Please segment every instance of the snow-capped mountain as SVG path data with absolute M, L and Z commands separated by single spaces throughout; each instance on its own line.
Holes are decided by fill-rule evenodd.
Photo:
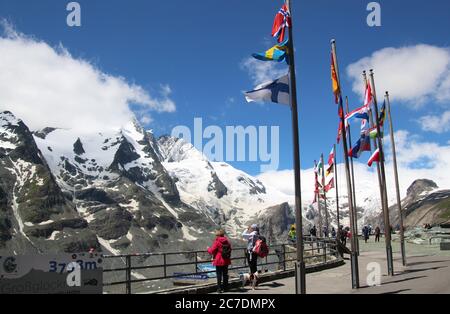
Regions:
M 40 244 L 41 240 L 52 244 L 52 250 L 76 251 L 76 246 L 62 247 L 57 244 L 59 240 L 72 238 L 70 227 L 80 227 L 92 236 L 87 243 L 77 238 L 84 251 L 90 247 L 102 248 L 112 253 L 128 253 L 167 250 L 185 250 L 202 248 L 210 241 L 213 230 L 219 226 L 226 228 L 231 236 L 236 235 L 260 212 L 265 208 L 285 202 L 289 197 L 277 191 L 264 186 L 262 182 L 227 164 L 210 162 L 190 144 L 174 138 L 166 137 L 156 140 L 152 134 L 143 130 L 135 120 L 119 128 L 96 133 L 87 133 L 50 127 L 31 133 L 26 126 L 10 112 L 1 113 L 1 171 L 10 173 L 0 179 L 0 195 L 7 214 L 0 224 L 3 244 L 15 242 L 15 238 L 20 235 L 24 238 L 23 242 L 44 251 L 49 250 Z M 58 202 L 47 207 L 40 218 L 30 220 L 20 205 L 15 205 L 17 189 L 26 195 L 43 181 L 38 175 L 42 172 L 35 166 L 39 163 L 45 168 L 45 176 L 53 185 Z M 61 223 L 55 205 L 67 204 L 65 211 L 74 215 L 55 230 L 50 223 Z M 14 158 L 23 147 L 31 151 L 34 159 L 27 163 L 23 159 Z M 28 230 L 36 224 L 46 231 L 38 235 Z M 17 223 L 17 228 L 12 230 L 7 226 Z M 55 199 L 54 194 L 47 194 L 46 198 Z M 40 212 L 35 205 L 30 212 Z M 22 202 L 27 203 L 35 201 L 24 198 Z M 77 224 L 66 226 L 73 219 Z M 10 248 L 5 244 L 0 250 Z
M 236 240 L 248 224 L 257 222 L 272 241 L 284 241 L 289 225 L 294 223 L 293 198 L 226 163 L 210 161 L 192 145 L 176 138 L 168 137 L 155 138 L 152 133 L 146 131 L 134 120 L 121 127 L 92 133 L 49 127 L 32 133 L 23 122 L 9 112 L 2 112 L 0 116 L 0 252 L 14 253 L 60 251 L 72 252 L 85 251 L 93 247 L 114 254 L 125 253 L 203 249 L 212 240 L 214 229 L 221 226 Z M 357 183 L 357 203 L 360 225 L 380 215 L 379 195 L 370 180 Z M 318 221 L 317 210 L 304 199 L 305 227 Z M 339 196 L 342 224 L 348 225 L 347 196 Z M 328 207 L 331 224 L 336 225 L 336 199 L 329 194 Z M 390 192 L 390 199 L 396 195 Z

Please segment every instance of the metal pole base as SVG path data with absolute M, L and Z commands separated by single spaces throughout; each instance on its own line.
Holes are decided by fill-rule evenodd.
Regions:
M 403 240 L 401 243 L 401 248 L 402 260 L 403 266 L 407 266 L 406 253 L 405 243 Z
M 357 253 L 356 252 L 352 252 L 351 257 L 351 265 L 352 285 L 352 289 L 358 289 L 360 288 L 359 277 L 359 270 Z
M 296 294 L 306 294 L 306 266 L 304 262 L 296 262 L 295 265 L 295 270 L 296 290 Z
M 390 276 L 394 276 L 394 272 L 393 257 L 392 247 L 393 246 L 389 245 L 386 247 L 387 257 L 388 275 Z

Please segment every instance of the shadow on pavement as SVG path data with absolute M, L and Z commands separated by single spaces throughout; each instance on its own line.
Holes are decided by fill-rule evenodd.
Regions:
M 389 292 L 382 293 L 380 294 L 384 295 L 399 294 L 403 292 L 407 292 L 412 290 L 410 289 L 400 289 L 402 290 L 398 290 Z

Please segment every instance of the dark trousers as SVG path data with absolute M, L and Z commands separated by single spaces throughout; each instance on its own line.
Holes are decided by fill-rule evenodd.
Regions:
M 247 259 L 251 274 L 252 275 L 256 273 L 257 271 L 257 261 L 258 255 L 255 253 L 251 253 L 247 252 Z
M 228 266 L 216 266 L 216 270 L 218 287 L 219 289 L 226 290 L 228 287 L 228 278 L 229 280 L 228 271 Z
M 375 235 L 375 242 L 380 242 L 380 235 Z

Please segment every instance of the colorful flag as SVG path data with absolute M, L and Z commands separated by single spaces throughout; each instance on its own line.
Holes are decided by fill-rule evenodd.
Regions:
M 380 116 L 378 122 L 381 128 L 382 127 L 384 126 L 384 123 L 386 119 L 386 101 L 384 101 L 383 105 L 380 112 Z
M 283 43 L 274 46 L 265 52 L 263 53 L 256 53 L 252 55 L 255 58 L 261 61 L 274 61 L 281 62 L 285 60 L 288 62 L 287 54 L 288 50 L 287 43 L 288 45 L 288 39 L 286 39 Z
M 365 106 L 362 107 L 357 109 L 346 115 L 345 122 L 347 128 L 351 122 L 355 119 L 362 119 L 369 120 L 368 108 Z
M 334 149 L 334 147 L 330 153 L 328 160 L 328 166 L 326 172 L 326 177 L 329 177 L 330 175 L 330 174 L 334 173 L 335 154 L 335 153 Z
M 365 107 L 370 108 L 371 103 L 372 105 L 373 96 L 371 88 L 371 85 L 368 83 L 367 82 L 365 94 L 364 105 Z
M 335 96 L 335 103 L 338 104 L 339 104 L 340 96 L 340 88 L 338 80 L 337 72 L 335 64 L 335 62 L 333 54 L 331 56 L 331 72 L 332 86 L 333 92 Z
M 290 92 L 289 79 L 288 75 L 286 75 L 272 82 L 262 84 L 258 86 L 252 91 L 246 92 L 245 95 L 247 102 L 254 102 L 263 101 L 277 103 L 286 105 L 290 105 Z
M 367 151 L 371 151 L 371 149 L 370 138 L 364 135 L 362 135 L 360 139 L 358 141 L 353 148 L 351 148 L 349 152 L 349 156 L 356 159 L 360 157 L 363 152 Z
M 368 166 L 371 167 L 372 167 L 373 163 L 376 162 L 380 162 L 380 152 L 378 148 L 372 155 L 370 158 L 368 162 Z
M 334 187 L 334 178 L 333 176 L 327 185 L 326 185 L 324 189 L 326 191 L 324 192 L 328 192 L 333 189 L 334 189 L 335 185 Z
M 339 144 L 343 133 L 344 127 L 342 120 L 342 119 L 344 115 L 343 111 L 343 107 L 341 106 L 339 106 L 339 113 L 338 111 L 339 119 L 338 135 L 337 138 L 337 144 Z M 342 97 L 340 97 L 340 102 L 342 102 Z
M 328 165 L 330 166 L 334 165 L 335 159 L 335 152 L 334 147 L 333 147 L 330 153 L 328 160 Z
M 371 128 L 369 131 L 369 135 L 371 139 L 376 139 L 378 134 L 377 128 L 375 127 Z M 384 136 L 382 131 L 381 133 L 381 137 L 383 137 Z
M 283 5 L 283 6 L 278 12 L 275 17 L 275 18 L 272 30 L 272 37 L 277 38 L 279 43 L 281 43 L 284 41 L 285 37 L 286 28 L 290 28 L 291 26 L 291 19 L 290 14 L 288 8 L 286 4 Z

